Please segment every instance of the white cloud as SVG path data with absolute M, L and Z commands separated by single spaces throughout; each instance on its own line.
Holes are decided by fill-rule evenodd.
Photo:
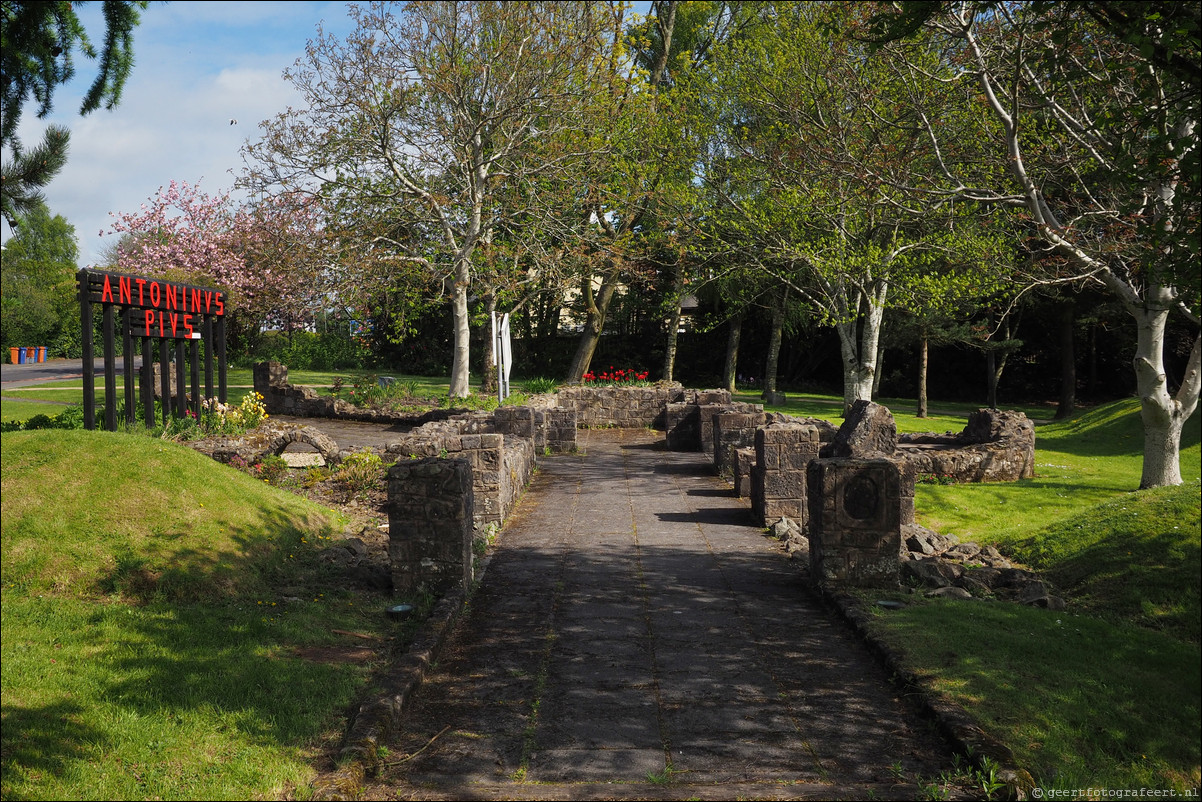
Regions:
M 240 150 L 245 141 L 258 135 L 258 123 L 298 102 L 294 91 L 281 76 L 301 55 L 320 21 L 343 36 L 350 28 L 344 3 L 179 2 L 149 7 L 134 35 L 135 64 L 119 106 L 112 111 L 99 110 L 82 119 L 77 113 L 81 96 L 96 72 L 86 59 L 77 60 L 77 80 L 55 94 L 55 113 L 47 120 L 37 120 L 31 104 L 26 104 L 19 135 L 27 145 L 39 141 L 48 122 L 57 122 L 72 130 L 69 163 L 45 191 L 51 212 L 63 215 L 75 228 L 80 244 L 80 266 L 94 262 L 108 240 L 97 235 L 110 224 L 109 212 L 132 211 L 172 180 L 197 183 L 210 194 L 229 189 L 242 165 Z M 95 39 L 103 24 L 84 17 L 86 27 Z

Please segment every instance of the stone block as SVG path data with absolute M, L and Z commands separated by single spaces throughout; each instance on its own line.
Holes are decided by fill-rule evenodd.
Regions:
M 425 591 L 441 595 L 458 583 L 470 584 L 472 580 L 472 523 L 475 505 L 471 469 L 466 460 L 427 458 L 420 460 L 399 462 L 389 469 L 387 481 L 389 505 L 389 549 L 394 592 L 405 595 Z
M 850 586 L 877 587 L 894 587 L 898 584 L 901 546 L 901 477 L 897 464 L 888 459 L 869 459 L 828 458 L 812 461 L 807 472 L 810 552 L 813 574 L 821 581 Z
M 671 403 L 666 406 L 665 419 L 666 442 L 668 450 L 675 451 L 701 451 L 699 406 L 694 403 Z
M 891 457 L 897 448 L 898 440 L 895 421 L 889 409 L 864 399 L 854 402 L 832 443 L 822 449 L 822 456 L 837 458 L 868 458 Z
M 735 451 L 734 480 L 734 486 L 735 496 L 741 498 L 749 498 L 752 494 L 752 474 L 755 464 L 755 448 L 740 448 Z
M 753 446 L 756 429 L 766 421 L 763 413 L 731 412 L 722 412 L 713 417 L 714 435 L 714 464 L 717 472 L 728 479 L 734 476 L 734 451 L 738 449 Z
M 754 433 L 755 468 L 752 473 L 751 497 L 753 516 L 761 525 L 768 525 L 781 517 L 792 518 L 804 530 L 808 516 L 806 474 L 806 466 L 817 456 L 820 443 L 817 430 L 812 426 L 799 424 L 789 421 L 778 421 L 758 427 Z

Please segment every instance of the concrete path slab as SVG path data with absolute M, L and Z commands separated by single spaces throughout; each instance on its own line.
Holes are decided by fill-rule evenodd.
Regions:
M 501 536 L 481 585 L 390 745 L 385 768 L 366 790 L 367 799 L 914 799 L 921 786 L 952 766 L 950 748 L 900 695 L 864 645 L 806 589 L 796 566 L 752 523 L 749 510 L 710 469 L 702 455 L 663 451 L 658 433 L 636 430 L 581 431 L 583 455 L 547 458 Z

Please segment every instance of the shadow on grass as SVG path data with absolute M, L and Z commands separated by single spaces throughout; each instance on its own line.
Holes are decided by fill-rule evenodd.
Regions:
M 194 533 L 183 531 L 156 532 L 153 540 L 138 543 L 136 553 L 132 545 L 119 548 L 114 555 L 114 565 L 97 579 L 97 588 L 104 594 L 117 593 L 134 602 L 144 604 L 159 601 L 182 603 L 215 602 L 269 592 L 273 584 L 321 581 L 321 570 L 313 550 L 318 544 L 308 542 L 319 530 L 306 517 L 296 520 L 281 512 L 263 510 L 253 527 L 231 528 L 230 538 L 238 549 L 207 549 L 202 546 L 180 547 L 178 543 L 196 543 L 198 539 Z
M 921 604 L 881 617 L 879 623 L 907 653 L 906 663 L 921 673 L 937 678 L 940 688 L 968 706 L 984 727 L 1013 747 L 1041 784 L 1063 787 L 1063 782 L 1086 778 L 1099 785 L 1136 778 L 1155 784 L 1169 776 L 1187 785 L 1199 759 L 1199 666 L 1197 647 L 1128 626 L 1118 627 L 1090 618 L 1006 604 L 966 603 Z
M 1143 454 L 1144 434 L 1138 399 L 1127 399 L 1083 411 L 1068 421 L 1047 424 L 1037 429 L 1037 450 L 1041 438 L 1048 440 L 1054 450 L 1082 457 L 1106 457 Z M 1202 414 L 1196 411 L 1183 427 L 1180 448 L 1184 450 L 1198 445 L 1202 438 Z
M 1202 571 L 1202 550 L 1198 543 L 1174 544 L 1164 538 L 1138 544 L 1135 553 L 1126 550 L 1121 542 L 1108 541 L 1085 549 L 1058 563 L 1049 573 L 1049 577 L 1059 587 L 1068 592 L 1083 609 L 1110 617 L 1120 617 L 1149 628 L 1161 630 L 1176 638 L 1197 644 L 1202 634 L 1202 605 L 1199 598 L 1198 578 Z
M 18 788 L 35 788 L 48 780 L 47 776 L 61 777 L 75 762 L 94 758 L 107 742 L 102 733 L 85 722 L 85 708 L 75 702 L 63 701 L 36 707 L 28 707 L 6 703 L 2 707 L 2 727 L 4 734 L 3 762 L 0 771 L 0 784 L 4 800 L 33 799 L 34 795 L 24 796 Z

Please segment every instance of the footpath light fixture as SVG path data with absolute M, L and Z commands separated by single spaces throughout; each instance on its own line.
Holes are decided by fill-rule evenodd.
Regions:
M 225 339 L 225 293 L 215 289 L 139 276 L 84 269 L 76 273 L 81 319 L 84 383 L 84 426 L 90 430 L 96 428 L 93 306 L 101 305 L 105 392 L 105 430 L 117 430 L 117 407 L 115 359 L 117 319 L 119 315 L 124 358 L 125 424 L 134 424 L 136 404 L 133 359 L 136 341 L 140 343 L 143 366 L 139 388 L 147 429 L 155 425 L 153 366 L 156 345 L 160 364 L 163 425 L 169 424 L 171 416 L 182 417 L 189 413 L 184 364 L 190 365 L 191 413 L 199 419 L 202 401 L 199 389 L 200 344 L 204 342 L 205 398 L 214 397 L 213 359 L 216 354 L 218 377 L 217 399 L 225 404 L 227 395 L 227 371 Z M 175 404 L 171 403 L 170 371 L 173 345 L 176 370 Z

